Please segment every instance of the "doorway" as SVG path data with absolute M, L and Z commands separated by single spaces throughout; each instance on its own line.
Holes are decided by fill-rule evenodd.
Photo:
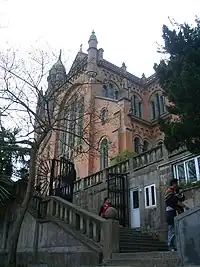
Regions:
M 139 190 L 137 189 L 131 189 L 130 192 L 130 204 L 131 210 L 130 208 L 131 216 L 131 228 L 139 228 L 140 226 L 140 212 L 139 195 Z

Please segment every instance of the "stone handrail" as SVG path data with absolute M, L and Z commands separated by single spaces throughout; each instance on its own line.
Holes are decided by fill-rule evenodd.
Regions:
M 100 171 L 93 174 L 89 176 L 79 179 L 74 182 L 74 193 L 95 185 L 99 183 L 105 182 L 108 178 L 108 174 L 121 173 L 125 173 L 132 172 L 133 170 L 141 168 L 159 161 L 163 159 L 164 154 L 163 153 L 163 147 L 164 146 L 160 145 L 145 152 L 141 154 L 139 154 L 128 160 L 124 161 Z
M 147 151 L 132 158 L 132 163 L 133 169 L 136 169 L 141 168 L 148 165 L 152 164 L 163 159 L 163 146 L 161 145 Z
M 99 172 L 93 174 L 84 178 L 85 179 L 77 179 L 79 180 L 75 181 L 74 186 L 74 192 L 76 192 L 82 190 L 86 188 L 102 182 L 103 182 L 103 175 L 104 175 L 103 171 L 99 171 Z
M 117 164 L 107 168 L 106 171 L 107 169 L 107 173 L 111 174 L 114 173 L 120 174 L 124 173 L 124 174 L 128 172 L 129 170 L 129 160 L 127 160 L 122 162 L 121 162 Z
M 109 174 L 114 173 L 127 173 L 129 168 L 129 160 L 124 161 L 116 165 L 109 167 L 104 170 L 97 172 L 89 176 L 79 179 L 74 182 L 74 192 L 79 192 L 77 191 L 83 190 L 94 185 L 101 183 L 104 181 L 106 181 L 108 177 L 108 172 Z
M 85 210 L 59 197 L 52 196 L 42 199 L 37 198 L 33 198 L 31 206 L 35 211 L 36 207 L 39 211 L 38 214 L 38 218 L 44 220 L 48 218 L 55 220 L 70 229 L 77 233 L 77 235 L 82 241 L 85 240 L 85 243 L 94 249 L 99 250 L 103 255 L 104 260 L 109 260 L 113 252 L 119 252 L 119 225 L 118 221 L 104 219 L 99 216 Z

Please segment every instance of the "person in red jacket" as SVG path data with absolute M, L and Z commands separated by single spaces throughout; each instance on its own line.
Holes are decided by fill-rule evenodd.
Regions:
M 99 216 L 103 217 L 104 218 L 105 218 L 106 212 L 109 207 L 111 207 L 111 205 L 110 201 L 108 197 L 107 196 L 104 200 L 104 202 L 101 207 L 100 209 Z

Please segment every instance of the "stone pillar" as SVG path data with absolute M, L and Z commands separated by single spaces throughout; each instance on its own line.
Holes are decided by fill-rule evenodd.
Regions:
M 168 152 L 165 146 L 164 147 L 164 143 L 162 146 L 163 156 L 164 161 L 166 161 L 167 162 L 169 158 L 168 157 Z
M 103 246 L 103 258 L 104 262 L 110 261 L 112 258 L 112 253 L 116 253 L 119 252 L 119 223 L 117 220 L 107 219 L 105 223 L 103 225 L 103 241 L 104 239 Z
M 108 173 L 107 169 L 105 169 L 101 172 L 103 172 L 103 181 L 105 184 L 108 178 L 107 175 L 108 177 Z
M 116 220 L 117 216 L 117 212 L 115 208 L 111 207 L 107 209 L 105 217 L 106 217 L 106 220 L 103 226 L 103 236 L 104 240 L 103 245 L 103 254 L 104 262 L 110 261 L 112 257 L 112 253 L 120 252 L 119 251 L 119 222 Z
M 36 220 L 35 227 L 34 236 L 33 251 L 33 255 L 34 263 L 37 263 L 38 261 L 38 249 L 39 233 L 39 224 L 38 220 Z

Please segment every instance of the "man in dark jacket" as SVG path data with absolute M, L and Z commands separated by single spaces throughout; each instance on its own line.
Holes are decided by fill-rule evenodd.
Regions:
M 177 193 L 178 187 L 178 180 L 176 179 L 172 179 L 170 182 L 170 186 L 167 190 L 165 194 L 166 215 L 166 218 L 168 226 L 168 244 L 169 250 L 173 251 L 176 250 L 175 240 L 175 236 L 174 219 L 177 213 L 177 211 L 179 211 L 178 213 L 182 212 L 183 212 L 185 207 L 185 209 L 189 209 L 181 202 L 185 200 L 184 196 L 183 198 L 178 197 Z

